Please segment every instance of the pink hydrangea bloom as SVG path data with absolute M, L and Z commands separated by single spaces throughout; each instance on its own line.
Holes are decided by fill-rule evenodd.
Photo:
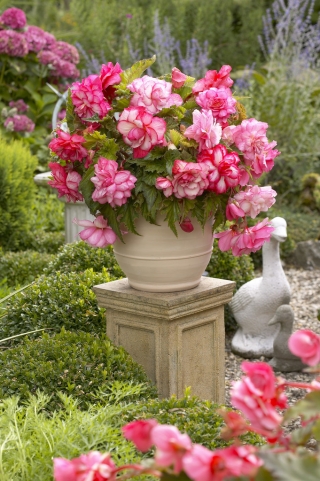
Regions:
M 66 42 L 62 41 L 56 41 L 53 46 L 52 48 L 52 52 L 59 56 L 62 60 L 75 64 L 79 63 L 80 60 L 79 53 L 76 47 Z
M 228 153 L 227 149 L 223 145 L 219 144 L 209 150 L 203 150 L 197 158 L 197 163 L 204 164 L 207 166 L 209 174 L 208 175 L 209 184 L 208 189 L 220 194 L 225 192 L 230 188 L 239 185 L 241 177 L 241 173 L 238 167 L 240 160 L 238 156 L 235 152 Z
M 167 425 L 157 425 L 152 429 L 151 436 L 152 442 L 156 447 L 155 460 L 158 465 L 162 467 L 166 467 L 173 466 L 174 473 L 179 473 L 182 469 L 182 461 L 185 454 L 191 450 L 192 446 L 191 440 L 187 434 L 182 434 L 175 426 Z
M 232 69 L 229 65 L 223 65 L 218 73 L 216 70 L 207 71 L 204 78 L 201 79 L 196 82 L 193 88 L 193 94 L 197 95 L 198 93 L 209 89 L 213 87 L 218 88 L 224 87 L 228 88 L 233 85 L 233 81 L 229 75 Z
M 44 31 L 44 37 L 46 41 L 46 43 L 45 48 L 47 49 L 51 48 L 56 44 L 56 40 L 54 35 L 49 33 L 49 32 Z
M 172 84 L 163 80 L 162 80 L 145 75 L 141 78 L 135 79 L 127 88 L 134 93 L 130 101 L 130 105 L 144 107 L 150 114 L 156 114 L 164 108 L 167 108 L 173 105 L 182 105 L 183 101 L 179 94 L 171 94 Z
M 289 348 L 292 353 L 297 356 L 301 358 L 304 363 L 310 366 L 314 366 L 320 363 L 320 336 L 314 332 L 306 329 L 305 329 L 294 332 L 290 337 L 288 343 Z
M 172 84 L 174 88 L 181 88 L 184 84 L 187 78 L 187 75 L 186 75 L 179 70 L 178 68 L 174 67 L 172 70 Z
M 5 128 L 10 131 L 21 132 L 31 132 L 35 129 L 35 124 L 30 118 L 25 115 L 22 115 L 16 114 L 11 117 L 7 117 L 7 118 L 4 123 Z
M 153 443 L 151 437 L 151 433 L 154 427 L 158 425 L 157 421 L 154 419 L 147 419 L 141 420 L 133 421 L 121 428 L 125 438 L 133 442 L 136 447 L 142 452 L 146 452 L 152 447 Z
M 196 140 L 199 144 L 199 149 L 200 153 L 203 149 L 211 149 L 220 142 L 222 131 L 222 129 L 219 123 L 216 123 L 211 110 L 202 110 L 201 112 L 196 109 L 193 113 L 193 124 L 185 130 L 184 134 L 187 138 Z
M 231 90 L 228 88 L 217 88 L 213 87 L 208 90 L 198 93 L 200 94 L 196 97 L 196 103 L 204 109 L 211 110 L 215 119 L 222 123 L 226 122 L 230 115 L 234 114 L 236 111 L 236 99 L 233 98 Z
M 252 227 L 240 227 L 236 224 L 230 227 L 228 230 L 215 234 L 214 237 L 219 239 L 218 245 L 221 251 L 227 251 L 231 249 L 234 256 L 239 256 L 253 252 L 255 252 L 261 248 L 264 243 L 270 240 L 271 233 L 273 232 L 274 228 L 268 224 L 268 217 L 261 222 Z
M 156 187 L 159 189 L 164 190 L 164 195 L 167 197 L 173 193 L 178 199 L 184 198 L 193 199 L 202 194 L 209 184 L 207 179 L 208 171 L 207 167 L 203 164 L 198 164 L 191 162 L 184 162 L 186 161 L 175 159 L 172 171 L 173 179 L 168 179 L 159 177 L 156 182 Z
M 18 113 L 20 114 L 26 112 L 29 108 L 29 106 L 25 103 L 23 99 L 20 99 L 16 101 L 11 101 L 9 102 L 9 106 L 12 108 L 16 108 Z
M 57 130 L 57 138 L 54 138 L 49 144 L 49 148 L 60 158 L 67 161 L 73 162 L 82 160 L 87 157 L 88 153 L 87 149 L 83 147 L 83 143 L 85 142 L 85 138 L 79 135 L 75 134 L 72 135 L 61 130 Z
M 102 90 L 102 86 L 101 81 L 98 75 L 90 75 L 80 82 L 76 82 L 72 84 L 71 93 L 72 102 L 74 106 L 74 110 L 81 119 L 89 118 L 95 115 L 98 115 L 100 119 L 106 116 L 111 107 L 104 97 Z
M 123 139 L 125 143 L 133 148 L 133 154 L 134 158 L 142 158 L 146 156 L 155 145 L 163 144 L 165 141 L 164 136 L 166 129 L 166 123 L 164 119 L 154 117 L 142 107 L 131 107 L 124 109 L 119 118 L 117 129 L 123 136 Z
M 195 481 L 222 481 L 231 476 L 232 474 L 228 466 L 227 466 L 225 453 L 223 449 L 219 449 L 212 451 L 201 445 L 195 444 L 191 452 L 185 455 L 183 459 L 183 469 L 190 478 Z
M 83 200 L 83 196 L 79 191 L 79 186 L 81 179 L 81 175 L 75 171 L 70 171 L 68 172 L 67 168 L 63 167 L 59 164 L 54 162 L 50 162 L 49 167 L 54 179 L 48 182 L 49 185 L 58 190 L 58 197 L 65 196 L 68 202 L 74 202 Z
M 124 170 L 118 171 L 118 165 L 115 161 L 100 157 L 97 164 L 94 165 L 95 172 L 95 176 L 90 179 L 95 184 L 95 189 L 92 195 L 92 199 L 102 204 L 108 203 L 113 207 L 120 206 L 126 203 L 128 198 L 131 196 L 131 191 L 134 187 L 137 180 L 131 173 L 130 171 Z
M 0 33 L 0 53 L 4 53 L 10 56 L 19 57 L 23 57 L 28 54 L 29 49 L 28 48 L 28 44 L 24 34 L 17 32 L 13 30 L 2 30 Z
M 44 65 L 49 65 L 52 69 L 53 70 L 52 74 L 56 73 L 56 75 L 58 74 L 58 70 L 60 66 L 61 59 L 54 53 L 48 50 L 43 50 L 38 53 L 37 56 L 40 62 Z
M 4 24 L 4 25 L 13 29 L 20 29 L 24 27 L 25 27 L 27 19 L 25 14 L 24 11 L 18 8 L 12 7 L 13 8 L 9 8 L 3 12 L 0 18 L 0 23 Z
M 226 213 L 228 221 L 239 217 L 243 217 L 247 215 L 254 219 L 260 212 L 266 212 L 275 202 L 275 196 L 278 194 L 269 186 L 260 187 L 256 185 L 252 186 L 248 185 L 244 191 L 241 191 L 234 195 L 234 197 L 229 200 Z
M 56 72 L 56 76 L 73 79 L 77 78 L 81 75 L 79 71 L 73 63 L 67 61 L 61 60 L 60 61 Z
M 92 451 L 87 454 L 82 454 L 80 457 L 69 460 L 62 458 L 54 458 L 54 481 L 111 481 L 115 480 L 114 470 L 116 469 L 116 465 L 112 460 L 109 453 L 103 454 L 96 451 Z
M 74 222 L 81 226 L 86 227 L 79 234 L 80 238 L 87 243 L 93 247 L 103 248 L 114 243 L 116 241 L 117 237 L 115 233 L 109 225 L 108 227 L 107 221 L 100 214 L 93 222 L 88 220 L 74 220 Z
M 25 33 L 25 37 L 28 43 L 28 45 L 29 51 L 38 52 L 45 48 L 47 44 L 47 39 L 45 35 L 45 32 L 40 28 L 36 26 L 28 26 L 26 31 Z

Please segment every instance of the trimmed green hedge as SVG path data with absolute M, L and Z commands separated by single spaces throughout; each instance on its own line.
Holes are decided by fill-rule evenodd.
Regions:
M 0 256 L 0 281 L 6 279 L 8 286 L 12 287 L 17 286 L 22 286 L 28 284 L 33 281 L 36 277 L 42 273 L 44 268 L 52 261 L 55 256 L 51 254 L 44 253 L 40 253 L 36 251 L 26 250 L 27 251 L 12 252 L 8 251 L 5 255 Z

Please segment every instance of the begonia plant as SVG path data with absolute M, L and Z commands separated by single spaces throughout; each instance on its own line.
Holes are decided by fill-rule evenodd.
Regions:
M 144 453 L 155 447 L 154 456 L 139 463 L 129 465 L 117 466 L 109 453 L 89 452 L 71 460 L 60 458 L 54 458 L 54 481 L 121 481 L 145 474 L 167 481 L 298 481 L 304 479 L 311 481 L 318 481 L 320 471 L 320 451 L 308 449 L 307 444 L 310 439 L 320 442 L 320 378 L 316 378 L 310 383 L 301 383 L 289 382 L 282 378 L 276 378 L 271 367 L 265 362 L 243 362 L 242 368 L 246 375 L 239 381 L 233 383 L 231 394 L 231 403 L 243 413 L 227 410 L 220 410 L 226 424 L 221 433 L 222 438 L 234 441 L 229 447 L 210 450 L 199 444 L 193 444 L 188 435 L 179 431 L 175 426 L 158 424 L 155 419 L 139 419 L 131 422 L 122 428 L 122 433 L 127 440 L 132 441 L 138 450 Z M 320 373 L 320 335 L 308 330 L 302 330 L 294 333 L 289 340 L 289 347 L 293 353 L 301 357 L 304 363 L 313 367 L 308 370 Z M 285 391 L 287 387 L 306 389 L 307 393 L 305 397 L 289 408 Z M 265 438 L 266 444 L 261 447 L 243 444 L 240 436 L 249 431 L 257 433 Z M 298 417 L 301 417 L 301 426 L 290 433 L 286 431 L 285 424 Z
M 78 221 L 84 228 L 79 236 L 93 246 L 103 247 L 118 238 L 125 241 L 124 231 L 136 233 L 135 220 L 139 215 L 156 225 L 158 214 L 162 214 L 173 232 L 178 235 L 177 224 L 186 232 L 192 232 L 194 221 L 203 225 L 212 220 L 213 230 L 228 220 L 233 222 L 226 231 L 217 234 L 221 250 L 231 250 L 235 256 L 257 251 L 269 239 L 273 229 L 266 219 L 252 227 L 247 225 L 247 216 L 254 218 L 262 211 L 267 211 L 275 201 L 276 192 L 270 186 L 260 187 L 256 183 L 262 174 L 271 170 L 278 152 L 275 141 L 269 142 L 266 136 L 268 125 L 253 118 L 246 119 L 245 108 L 232 93 L 231 67 L 225 64 L 219 71 L 213 70 L 207 72 L 204 78 L 197 81 L 173 67 L 171 74 L 156 78 L 141 74 L 155 62 L 155 57 L 137 62 L 124 72 L 118 63 L 102 65 L 100 73 L 71 84 L 69 95 L 66 120 L 56 131 L 56 138 L 49 144 L 53 157 L 50 165 L 53 177 L 50 185 L 69 201 L 73 202 L 84 199 L 92 214 L 98 218 L 94 221 Z

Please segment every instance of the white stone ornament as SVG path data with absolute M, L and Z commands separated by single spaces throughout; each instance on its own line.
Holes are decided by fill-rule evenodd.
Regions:
M 262 248 L 263 264 L 262 277 L 254 279 L 245 284 L 237 291 L 229 305 L 239 327 L 232 341 L 231 347 L 233 352 L 243 357 L 247 358 L 272 357 L 274 340 L 279 331 L 279 324 L 273 325 L 269 325 L 269 321 L 273 318 L 279 306 L 290 303 L 290 286 L 287 280 L 281 264 L 279 249 L 279 243 L 285 241 L 287 237 L 286 220 L 280 217 L 276 217 L 269 222 L 276 229 L 272 232 L 270 241 L 265 243 Z
M 298 357 L 291 353 L 288 346 L 288 341 L 293 329 L 294 313 L 290 305 L 282 305 L 277 310 L 273 318 L 268 323 L 269 326 L 276 325 L 280 325 L 280 329 L 274 341 L 273 348 L 273 358 L 268 362 L 275 370 L 283 372 L 288 372 L 301 371 L 304 367 L 308 367 Z

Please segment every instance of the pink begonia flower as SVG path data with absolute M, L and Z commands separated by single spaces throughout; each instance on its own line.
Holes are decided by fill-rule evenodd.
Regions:
M 156 464 L 162 467 L 166 467 L 173 466 L 174 472 L 177 475 L 182 469 L 182 461 L 185 454 L 191 450 L 192 446 L 192 442 L 187 434 L 182 434 L 175 426 L 167 425 L 156 425 L 151 432 L 151 438 L 154 445 L 156 446 L 155 459 Z
M 79 53 L 76 47 L 66 42 L 62 41 L 56 41 L 52 47 L 51 51 L 57 55 L 63 60 L 75 64 L 79 63 L 80 60 Z
M 174 67 L 172 70 L 172 75 L 171 80 L 172 78 L 172 84 L 174 88 L 181 88 L 184 84 L 187 78 L 187 75 L 186 75 L 179 70 L 178 68 Z
M 192 450 L 183 457 L 183 470 L 185 471 L 189 478 L 195 481 L 222 481 L 231 476 L 232 474 L 228 466 L 227 465 L 225 453 L 223 449 L 217 449 L 212 451 L 203 446 L 195 443 Z
M 54 481 L 110 481 L 115 480 L 116 477 L 114 473 L 116 466 L 112 460 L 109 453 L 103 454 L 96 451 L 92 451 L 87 454 L 82 454 L 80 457 L 69 460 L 62 458 L 54 458 Z
M 2 30 L 0 33 L 0 53 L 4 53 L 10 56 L 17 57 L 23 57 L 27 55 L 29 51 L 28 44 L 24 34 L 17 32 L 13 30 Z
M 302 362 L 310 366 L 316 366 L 320 361 L 320 336 L 311 330 L 304 329 L 294 332 L 290 337 L 288 341 L 288 345 L 291 352 L 295 355 L 301 358 Z
M 164 136 L 166 129 L 166 123 L 164 119 L 155 117 L 142 107 L 130 107 L 124 109 L 119 118 L 117 129 L 123 136 L 123 139 L 125 143 L 133 148 L 133 158 L 142 158 L 146 156 L 155 145 L 162 145 L 165 141 Z
M 112 98 L 114 95 L 114 89 L 112 86 L 120 83 L 121 81 L 120 73 L 122 72 L 121 66 L 117 62 L 114 66 L 112 62 L 108 62 L 107 64 L 103 64 L 101 68 L 100 75 L 101 82 L 102 84 L 102 88 L 106 96 Z
M 172 181 L 170 178 L 158 177 L 155 184 L 156 188 L 160 190 L 163 190 L 163 194 L 167 197 L 169 197 L 173 192 L 173 186 Z
M 95 189 L 92 195 L 92 199 L 102 204 L 108 203 L 113 207 L 120 206 L 126 203 L 128 198 L 131 196 L 131 190 L 134 188 L 137 178 L 131 174 L 131 171 L 123 170 L 118 171 L 118 165 L 115 161 L 100 157 L 94 167 L 95 171 L 95 176 L 90 179 L 95 184 Z
M 259 467 L 263 465 L 263 461 L 255 455 L 257 448 L 253 446 L 247 445 L 242 445 L 238 446 L 234 445 L 224 449 L 224 454 L 226 458 L 226 463 L 230 470 L 233 476 L 249 476 L 251 477 L 255 475 Z
M 208 172 L 208 168 L 203 164 L 198 164 L 191 162 L 184 162 L 186 161 L 175 159 L 172 170 L 173 180 L 172 178 L 173 193 L 177 198 L 182 199 L 180 198 L 194 199 L 202 194 L 206 188 L 207 190 L 209 183 L 207 178 Z
M 141 78 L 137 78 L 130 84 L 126 87 L 135 94 L 131 97 L 130 106 L 137 106 L 144 107 L 150 114 L 156 114 L 164 108 L 167 108 L 173 105 L 179 106 L 182 105 L 183 101 L 179 94 L 171 94 L 172 84 L 163 80 L 162 80 L 145 75 Z
M 13 8 L 9 8 L 3 12 L 0 18 L 0 23 L 1 23 L 13 29 L 20 29 L 24 27 L 25 27 L 27 20 L 24 11 L 18 8 L 12 7 Z
M 87 243 L 93 247 L 103 248 L 114 243 L 118 237 L 109 225 L 108 227 L 107 221 L 100 214 L 93 222 L 88 220 L 78 220 L 74 219 L 73 223 L 74 222 L 78 225 L 85 227 L 79 234 L 80 238 Z
M 101 81 L 98 75 L 90 75 L 80 82 L 76 82 L 72 84 L 71 93 L 71 97 L 75 112 L 82 120 L 97 115 L 101 119 L 106 116 L 111 107 L 109 103 L 105 99 L 103 94 Z
M 10 131 L 21 132 L 31 132 L 35 129 L 35 124 L 30 118 L 25 115 L 22 115 L 16 114 L 11 117 L 7 117 L 7 118 L 4 123 L 5 128 Z
M 212 111 L 208 110 L 202 110 L 201 112 L 196 109 L 193 113 L 193 124 L 185 130 L 184 134 L 187 138 L 196 140 L 199 145 L 199 153 L 204 149 L 211 149 L 220 142 L 222 131 L 220 124 L 216 122 L 216 121 L 213 117 Z
M 221 431 L 220 435 L 222 439 L 229 440 L 244 434 L 249 431 L 249 426 L 243 417 L 239 413 L 232 411 L 220 410 L 219 413 L 223 419 L 226 425 Z
M 187 232 L 188 233 L 193 231 L 194 229 L 194 227 L 190 218 L 188 217 L 186 217 L 183 221 L 179 223 L 180 228 L 185 232 Z
M 10 100 L 9 105 L 11 108 L 15 108 L 17 109 L 17 113 L 20 114 L 26 112 L 29 108 L 29 106 L 25 103 L 23 99 L 20 99 L 16 101 L 11 101 Z
M 242 362 L 241 368 L 246 374 L 242 381 L 245 383 L 248 389 L 252 394 L 260 397 L 264 399 L 273 399 L 275 395 L 275 387 L 276 379 L 272 367 L 266 363 L 262 362 Z
M 198 163 L 206 165 L 209 173 L 208 178 L 209 184 L 208 189 L 219 194 L 224 193 L 230 188 L 239 185 L 241 177 L 241 173 L 238 167 L 240 160 L 239 156 L 234 152 L 229 153 L 223 145 L 219 144 L 209 150 L 204 150 L 198 155 L 197 160 Z
M 154 419 L 148 419 L 142 420 L 133 421 L 122 427 L 122 431 L 125 438 L 133 442 L 137 449 L 143 452 L 147 452 L 151 448 L 153 444 L 151 437 L 151 433 L 154 427 L 158 425 L 157 421 Z
M 233 81 L 229 75 L 232 69 L 229 65 L 223 65 L 218 73 L 216 70 L 210 70 L 206 72 L 205 77 L 197 81 L 194 86 L 192 90 L 193 94 L 196 95 L 200 92 L 207 90 L 213 87 L 218 88 L 224 87 L 228 88 L 233 85 Z
M 54 138 L 49 144 L 49 148 L 60 158 L 67 161 L 69 160 L 70 162 L 81 161 L 87 157 L 88 153 L 87 149 L 83 147 L 83 143 L 85 142 L 85 138 L 81 136 L 76 134 L 72 134 L 72 135 L 61 130 L 57 130 L 57 138 Z
M 213 87 L 208 90 L 198 93 L 200 94 L 196 97 L 196 101 L 198 105 L 207 110 L 211 110 L 215 119 L 220 122 L 226 122 L 230 115 L 236 113 L 236 99 L 233 98 L 231 90 L 228 88 L 217 88 Z
M 66 168 L 55 162 L 48 163 L 55 180 L 50 180 L 47 184 L 58 190 L 58 197 L 66 196 L 67 202 L 76 202 L 77 200 L 82 201 L 83 197 L 79 190 L 79 186 L 81 179 L 81 175 L 75 171 L 70 171 L 68 172 Z
M 256 185 L 252 186 L 248 185 L 244 191 L 241 191 L 235 194 L 233 198 L 229 199 L 226 213 L 228 221 L 239 217 L 243 217 L 247 215 L 254 219 L 260 212 L 266 212 L 275 202 L 275 196 L 278 194 L 269 186 L 260 187 Z
M 44 30 L 36 26 L 28 26 L 25 32 L 25 37 L 28 43 L 29 52 L 30 51 L 32 51 L 37 53 L 46 47 L 47 43 L 47 38 L 46 38 Z
M 219 239 L 218 245 L 221 251 L 227 251 L 231 249 L 234 256 L 239 256 L 253 252 L 255 252 L 261 248 L 264 243 L 270 240 L 271 233 L 273 232 L 274 228 L 268 224 L 268 217 L 261 222 L 252 227 L 246 227 L 242 228 L 235 224 L 225 231 L 215 234 L 214 237 Z

